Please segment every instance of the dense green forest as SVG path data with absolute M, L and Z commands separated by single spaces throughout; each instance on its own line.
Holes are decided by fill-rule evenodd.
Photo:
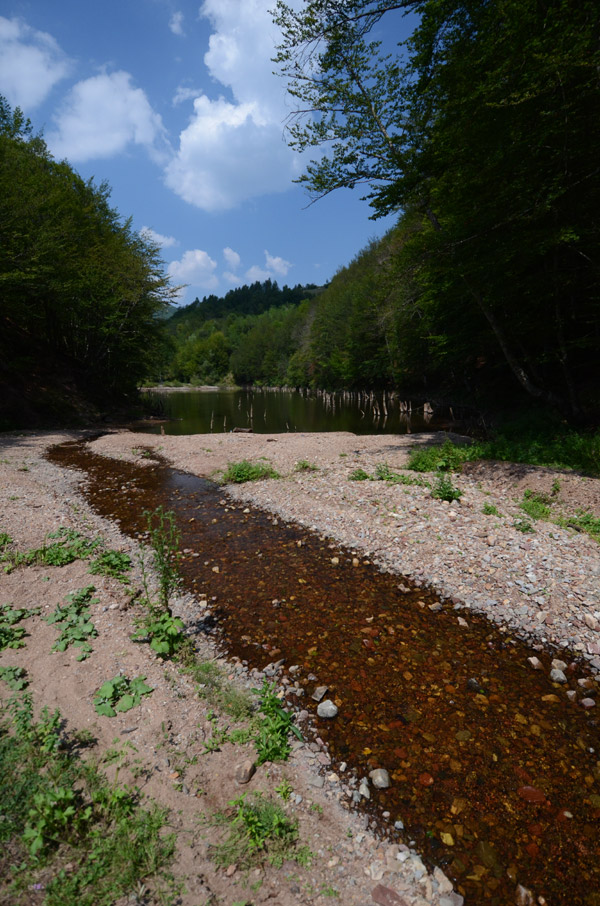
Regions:
M 133 397 L 139 384 L 159 356 L 165 340 L 157 315 L 166 310 L 173 295 L 156 247 L 131 229 L 109 204 L 109 187 L 84 180 L 66 162 L 55 161 L 18 108 L 14 112 L 0 97 L 0 425 L 52 423 L 90 417 L 106 406 L 113 408 Z
M 329 388 L 386 387 L 411 392 L 436 390 L 451 399 L 485 402 L 534 399 L 556 409 L 572 421 L 597 417 L 599 404 L 598 355 L 600 348 L 600 28 L 595 0 L 505 0 L 501 3 L 484 0 L 307 0 L 299 11 L 278 0 L 275 17 L 283 36 L 276 60 L 299 110 L 288 122 L 288 139 L 297 150 L 319 152 L 300 179 L 315 199 L 340 187 L 367 186 L 374 217 L 397 212 L 398 223 L 382 240 L 373 243 L 337 274 L 323 292 L 303 300 L 278 298 L 271 308 L 259 311 L 238 307 L 239 297 L 195 303 L 196 326 L 185 337 L 165 371 L 170 378 L 217 381 L 229 374 L 238 382 L 282 383 Z M 419 23 L 404 49 L 381 45 L 380 37 L 405 10 L 419 13 Z M 189 309 L 177 317 L 189 326 Z

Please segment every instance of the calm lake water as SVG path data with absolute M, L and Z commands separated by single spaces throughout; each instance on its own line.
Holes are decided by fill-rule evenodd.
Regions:
M 460 413 L 449 408 L 431 411 L 428 403 L 417 404 L 388 393 L 378 393 L 298 391 L 282 389 L 197 389 L 199 390 L 148 391 L 147 395 L 158 412 L 169 420 L 162 424 L 165 434 L 225 433 L 237 428 L 250 428 L 256 433 L 347 431 L 358 434 L 390 433 L 399 434 L 447 429 L 460 417 Z M 157 424 L 142 430 L 160 434 L 161 425 Z

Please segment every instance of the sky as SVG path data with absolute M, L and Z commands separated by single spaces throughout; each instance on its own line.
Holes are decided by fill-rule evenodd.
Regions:
M 392 226 L 392 218 L 370 221 L 371 210 L 358 191 L 340 190 L 311 205 L 305 189 L 293 183 L 311 159 L 308 154 L 298 155 L 285 144 L 284 123 L 293 107 L 283 79 L 273 74 L 277 31 L 268 12 L 275 0 L 102 0 L 0 0 L 0 92 L 13 107 L 20 106 L 57 159 L 65 158 L 84 177 L 110 183 L 112 205 L 161 246 L 162 257 L 174 284 L 187 284 L 178 297 L 181 305 L 212 293 L 221 295 L 237 285 L 270 279 L 287 285 L 325 283 L 365 246 Z

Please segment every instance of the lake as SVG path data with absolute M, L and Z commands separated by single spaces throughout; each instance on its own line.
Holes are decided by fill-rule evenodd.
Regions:
M 163 429 L 166 434 L 224 433 L 235 429 L 252 429 L 254 433 L 312 432 L 347 431 L 358 434 L 392 433 L 398 434 L 449 429 L 462 414 L 447 407 L 432 410 L 429 403 L 413 403 L 392 393 L 301 391 L 277 388 L 229 389 L 206 388 L 190 390 L 186 389 L 150 390 L 144 393 L 156 412 L 168 421 L 145 427 L 141 430 L 158 433 Z

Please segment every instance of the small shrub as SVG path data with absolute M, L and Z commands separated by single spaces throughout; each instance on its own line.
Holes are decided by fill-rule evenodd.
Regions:
M 372 480 L 371 476 L 367 472 L 361 468 L 357 468 L 348 476 L 349 480 L 354 481 L 361 481 Z
M 94 706 L 97 713 L 102 716 L 113 717 L 119 712 L 126 712 L 139 704 L 142 696 L 150 694 L 153 690 L 150 686 L 146 685 L 142 676 L 129 680 L 126 676 L 118 675 L 101 686 L 95 694 L 94 699 Z
M 318 471 L 318 466 L 306 460 L 299 460 L 295 465 L 294 470 L 297 472 L 307 472 Z
M 486 502 L 483 506 L 482 511 L 484 515 L 500 516 L 501 515 L 495 505 L 490 504 Z
M 445 472 L 460 471 L 465 461 L 479 458 L 480 448 L 476 445 L 458 446 L 447 439 L 441 447 L 429 447 L 412 450 L 409 457 L 408 469 L 419 472 Z
M 279 474 L 269 465 L 255 463 L 251 463 L 246 460 L 235 463 L 228 463 L 227 470 L 223 473 L 222 478 L 223 483 L 242 483 L 259 480 L 267 478 L 280 478 Z
M 431 492 L 431 496 L 434 498 L 450 502 L 457 500 L 462 496 L 462 492 L 452 484 L 450 477 L 446 474 L 441 473 L 438 476 L 435 484 Z
M 250 796 L 244 794 L 239 798 L 228 803 L 233 812 L 228 815 L 222 814 L 217 815 L 216 823 L 221 826 L 225 825 L 229 827 L 229 833 L 224 841 L 215 847 L 213 856 L 216 864 L 223 868 L 235 863 L 244 870 L 265 861 L 280 868 L 284 861 L 294 859 L 301 855 L 297 850 L 297 842 L 299 837 L 298 823 L 286 816 L 280 805 L 267 799 L 260 792 Z

